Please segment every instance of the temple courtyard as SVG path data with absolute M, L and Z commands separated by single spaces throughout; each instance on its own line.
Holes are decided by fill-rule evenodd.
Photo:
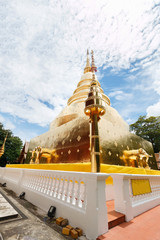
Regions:
M 39 240 L 43 239 L 48 240 L 54 239 L 52 240 L 74 239 L 70 237 L 62 235 L 61 231 L 61 227 L 56 225 L 54 220 L 47 219 L 47 213 L 30 203 L 25 199 L 21 199 L 12 191 L 5 187 L 0 187 L 1 198 L 1 202 L 3 201 L 2 198 L 8 202 L 18 213 L 18 217 L 9 219 L 1 219 L 0 224 L 0 240 Z M 160 230 L 159 226 L 160 216 L 160 206 L 157 206 L 136 217 L 128 222 L 124 222 L 114 227 L 111 227 L 107 233 L 103 235 L 98 237 L 97 240 L 111 240 L 109 239 L 124 240 L 159 240 L 160 238 Z M 108 217 L 108 221 L 113 220 L 114 216 L 114 201 L 107 201 Z M 82 240 L 86 240 L 88 239 L 84 236 L 78 238 Z M 7 216 L 7 209 L 6 214 Z

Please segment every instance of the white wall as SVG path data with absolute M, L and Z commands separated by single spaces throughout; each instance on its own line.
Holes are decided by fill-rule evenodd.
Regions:
M 69 172 L 62 171 L 26 169 L 12 168 L 0 168 L 0 183 L 7 182 L 7 187 L 15 191 L 18 195 L 23 191 L 26 193 L 25 198 L 32 203 L 42 209 L 47 213 L 50 206 L 52 205 L 56 207 L 56 215 L 57 217 L 61 216 L 69 219 L 70 224 L 74 227 L 78 227 L 82 228 L 88 239 L 92 239 L 95 240 L 98 236 L 107 232 L 108 230 L 108 225 L 107 212 L 105 190 L 106 186 L 105 181 L 109 175 L 100 173 Z

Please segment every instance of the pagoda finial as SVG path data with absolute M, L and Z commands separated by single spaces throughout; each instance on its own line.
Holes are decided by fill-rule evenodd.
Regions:
M 101 116 L 105 114 L 106 110 L 105 107 L 105 103 L 103 99 L 101 91 L 97 82 L 95 78 L 95 74 L 93 71 L 92 76 L 92 81 L 90 84 L 90 89 L 88 95 L 88 97 L 85 102 L 85 107 L 84 111 L 87 116 L 89 116 L 90 130 L 90 147 L 91 167 L 91 172 L 97 173 L 95 172 L 100 172 L 100 150 L 99 141 L 98 124 L 98 120 L 99 122 Z
M 91 68 L 89 58 L 89 50 L 87 48 L 87 58 L 86 65 L 84 69 L 84 73 L 92 71 L 91 70 Z
M 94 53 L 92 49 L 91 54 L 92 54 L 92 58 L 91 71 L 93 72 L 97 72 L 97 67 L 95 66 L 94 59 Z
M 92 79 L 91 86 L 96 85 L 98 85 L 98 83 L 95 77 L 95 73 L 93 71 Z

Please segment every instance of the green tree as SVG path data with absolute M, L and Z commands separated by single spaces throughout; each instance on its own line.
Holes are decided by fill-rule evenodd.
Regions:
M 9 130 L 4 129 L 3 125 L 4 124 L 0 123 L 0 145 L 1 147 L 3 143 L 6 135 L 8 134 L 7 139 L 5 144 L 5 148 L 4 153 L 1 157 L 0 160 L 0 166 L 4 167 L 5 165 L 9 163 L 14 164 L 12 163 L 17 163 L 17 160 L 19 156 L 23 145 L 22 141 L 19 137 L 15 136 L 13 136 L 13 133 Z
M 156 117 L 150 116 L 152 117 L 146 118 L 146 116 L 140 116 L 137 121 L 133 124 L 130 125 L 130 130 L 134 132 L 137 135 L 151 142 L 153 146 L 155 154 L 156 153 L 160 151 L 160 116 Z

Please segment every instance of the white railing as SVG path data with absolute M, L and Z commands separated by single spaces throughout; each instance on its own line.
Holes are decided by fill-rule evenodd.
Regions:
M 28 169 L 27 174 L 25 170 L 22 185 L 25 188 L 38 193 L 42 195 L 47 196 L 54 199 L 69 205 L 70 206 L 78 208 L 82 210 L 86 210 L 86 196 L 85 192 L 86 190 L 86 186 L 85 177 L 81 175 L 75 176 L 74 175 L 62 172 L 45 171 L 45 175 L 43 171 L 37 171 L 29 170 Z
M 12 168 L 0 168 L 0 182 L 2 183 L 7 182 L 7 187 L 11 189 L 19 195 L 23 190 L 26 194 L 25 197 L 26 199 L 42 209 L 47 213 L 50 206 L 52 205 L 56 207 L 56 217 L 62 216 L 69 219 L 70 223 L 74 227 L 78 226 L 83 229 L 88 239 L 95 239 L 100 235 L 108 231 L 108 225 L 106 201 L 108 195 L 110 199 L 114 197 L 115 203 L 115 210 L 124 214 L 125 214 L 126 221 L 129 221 L 138 215 L 160 204 L 160 176 L 156 175 L 143 175 L 121 174 L 111 174 L 114 185 L 106 185 L 105 182 L 109 175 L 108 174 L 96 173 L 73 172 L 63 171 L 43 170 Z M 132 192 L 131 179 L 148 179 L 151 187 L 151 192 L 134 196 Z
M 57 217 L 61 216 L 69 219 L 70 223 L 73 227 L 77 226 L 83 229 L 88 239 L 96 239 L 100 235 L 108 231 L 108 225 L 107 212 L 105 190 L 106 185 L 105 181 L 109 175 L 100 173 L 69 172 L 65 171 L 42 170 L 13 168 L 0 168 L 0 182 L 2 183 L 6 182 L 8 188 L 10 188 L 14 191 L 19 195 L 23 190 L 26 194 L 25 197 L 26 199 L 47 212 L 50 206 L 52 205 L 56 207 L 56 215 Z
M 115 200 L 115 210 L 124 214 L 125 214 L 125 219 L 126 221 L 130 221 L 132 219 L 136 216 L 160 204 L 160 175 L 147 175 L 117 174 L 111 174 L 111 175 L 113 179 L 114 186 Z M 131 180 L 133 179 L 142 179 L 149 180 L 151 189 L 151 192 L 134 196 L 132 192 Z

